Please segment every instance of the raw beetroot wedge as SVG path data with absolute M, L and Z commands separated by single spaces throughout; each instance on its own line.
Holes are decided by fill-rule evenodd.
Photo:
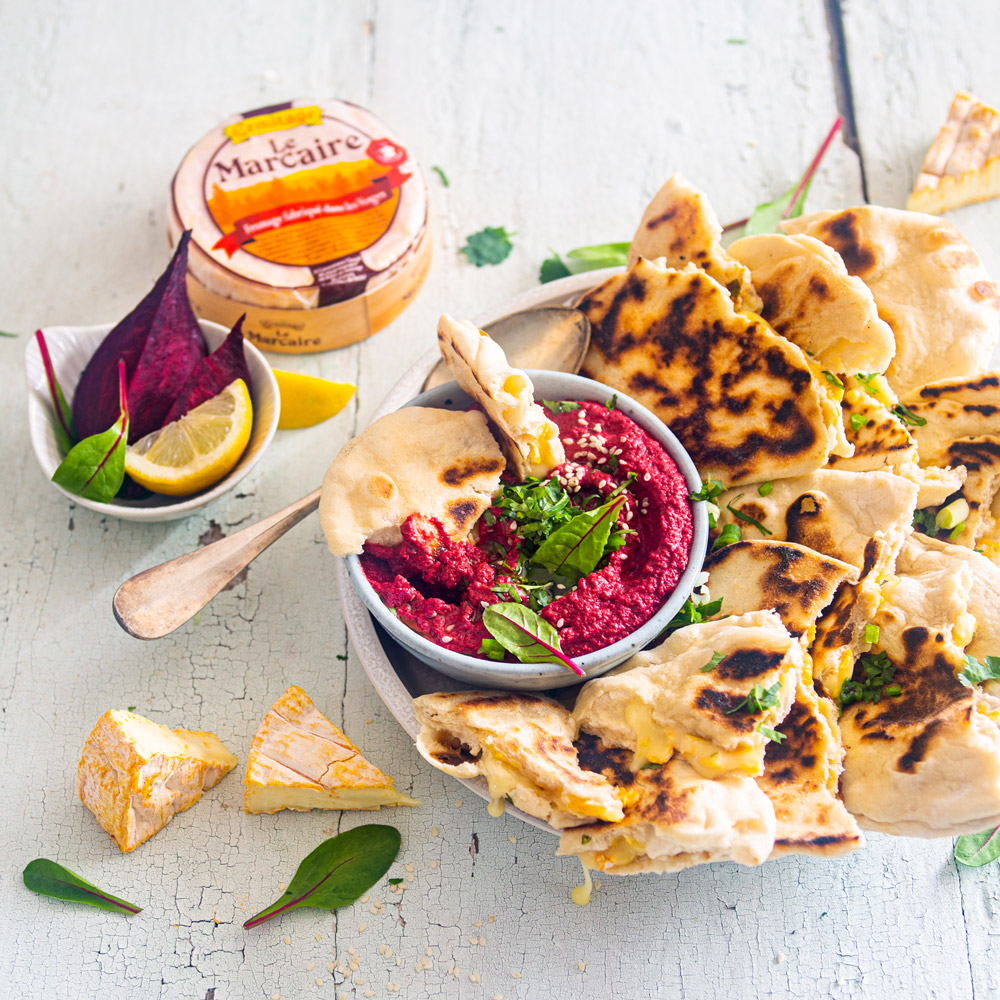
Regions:
M 243 379 L 249 389 L 253 389 L 244 353 L 242 328 L 244 317 L 240 316 L 224 341 L 215 352 L 200 361 L 192 371 L 162 423 L 162 426 L 179 419 L 192 409 L 217 395 L 236 379 Z
M 111 330 L 88 363 L 75 390 L 72 407 L 75 430 L 81 438 L 102 432 L 116 420 L 119 412 L 118 383 L 118 360 L 124 360 L 127 382 L 131 382 L 143 356 L 152 327 L 162 306 L 180 300 L 187 308 L 189 319 L 201 342 L 196 361 L 208 352 L 187 300 L 186 281 L 188 246 L 191 235 L 189 231 L 182 235 L 169 266 L 135 309 Z M 135 404 L 130 388 L 130 406 Z

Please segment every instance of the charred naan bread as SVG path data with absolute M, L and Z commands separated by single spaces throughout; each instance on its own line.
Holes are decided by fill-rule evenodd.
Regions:
M 643 760 L 664 763 L 676 752 L 707 778 L 733 772 L 756 776 L 762 772 L 766 739 L 758 727 L 774 727 L 783 719 L 793 699 L 797 679 L 803 667 L 803 649 L 772 611 L 755 612 L 682 628 L 656 648 L 636 654 L 615 670 L 582 686 L 573 711 L 574 720 L 581 730 L 600 737 L 608 745 L 629 748 Z M 763 710 L 749 702 L 753 692 L 765 693 Z
M 479 412 L 460 412 L 418 407 L 407 407 L 382 417 L 344 445 L 324 475 L 319 511 L 320 522 L 333 555 L 361 553 L 366 539 L 388 546 L 401 543 L 400 525 L 416 511 L 439 519 L 450 536 L 463 539 L 490 503 L 505 466 L 503 455 L 489 430 L 485 416 Z
M 490 794 L 499 806 L 507 795 L 516 807 L 559 828 L 569 827 L 595 818 L 613 822 L 622 818 L 622 804 L 612 784 L 601 775 L 581 768 L 572 741 L 575 727 L 567 709 L 547 698 L 525 694 L 479 691 L 428 694 L 414 699 L 413 708 L 422 727 L 416 744 L 419 752 L 432 766 L 462 779 L 484 774 L 489 784 Z
M 796 637 L 804 635 L 814 624 L 844 582 L 856 583 L 860 572 L 853 566 L 795 543 L 767 540 L 735 542 L 709 554 L 702 568 L 709 573 L 708 585 L 710 594 L 724 601 L 716 618 L 759 610 L 774 610 L 789 632 Z
M 797 475 L 822 467 L 834 450 L 848 453 L 838 406 L 830 397 L 826 380 L 816 376 L 802 350 L 760 322 L 735 311 L 727 291 L 713 278 L 695 268 L 675 270 L 641 257 L 627 272 L 609 279 L 578 303 L 592 325 L 592 341 L 582 373 L 627 393 L 654 411 L 681 440 L 701 472 L 729 485 Z
M 631 267 L 642 257 L 650 260 L 664 258 L 668 266 L 680 269 L 691 263 L 709 274 L 730 291 L 737 308 L 760 312 L 762 302 L 752 286 L 748 269 L 729 255 L 722 247 L 722 226 L 704 194 L 694 187 L 679 174 L 674 174 L 657 193 L 646 209 L 630 247 L 628 262 Z
M 906 427 L 891 409 L 896 400 L 885 393 L 889 386 L 880 387 L 870 376 L 866 376 L 867 381 L 856 376 L 843 376 L 845 391 L 841 405 L 845 436 L 854 449 L 853 455 L 847 457 L 831 455 L 829 468 L 854 472 L 891 468 L 895 471 L 900 465 L 915 463 L 917 455 L 916 445 Z
M 518 478 L 522 480 L 528 476 L 545 477 L 552 469 L 566 461 L 557 426 L 534 401 L 532 382 L 525 373 L 510 366 L 501 347 L 485 333 L 469 322 L 459 322 L 443 314 L 438 323 L 438 340 L 442 355 L 462 389 L 482 406 L 499 433 L 507 459 Z
M 956 544 L 972 549 L 981 548 L 996 555 L 1000 549 L 1000 436 L 991 435 L 956 441 L 947 448 L 947 459 L 950 465 L 966 469 L 966 477 L 960 491 L 969 505 L 969 513 L 965 520 L 965 528 L 953 539 Z
M 814 677 L 828 696 L 835 699 L 839 697 L 843 683 L 852 675 L 858 656 L 870 650 L 872 644 L 866 637 L 866 626 L 871 623 L 881 600 L 880 586 L 875 573 L 869 570 L 858 584 L 845 584 L 838 592 L 832 603 L 817 623 L 810 654 L 812 659 Z
M 919 509 L 942 505 L 948 497 L 961 489 L 967 478 L 967 471 L 963 466 L 942 468 L 935 466 L 921 467 L 910 461 L 892 469 L 895 473 L 915 483 L 918 488 L 916 507 Z
M 851 274 L 861 278 L 872 292 L 880 317 L 893 329 L 897 351 L 885 375 L 900 397 L 934 379 L 969 375 L 985 368 L 1000 336 L 1000 293 L 975 252 L 956 227 L 934 216 L 875 206 L 861 206 L 839 211 L 817 212 L 781 223 L 785 233 L 810 235 L 835 248 Z
M 777 729 L 783 740 L 769 742 L 765 756 L 764 774 L 756 779 L 758 785 L 773 803 L 776 819 L 775 842 L 771 857 L 775 858 L 790 854 L 806 854 L 827 857 L 842 855 L 864 846 L 864 838 L 855 820 L 838 797 L 838 784 L 842 768 L 843 752 L 837 720 L 837 709 L 830 700 L 817 694 L 810 684 L 800 681 L 794 702 L 789 713 Z
M 864 828 L 902 836 L 947 837 L 978 832 L 1000 823 L 1000 702 L 976 687 L 964 687 L 955 675 L 964 665 L 963 652 L 942 634 L 920 624 L 902 630 L 889 657 L 901 692 L 898 697 L 884 696 L 878 703 L 856 702 L 846 707 L 839 720 L 846 753 L 841 788 L 845 805 Z
M 948 448 L 955 442 L 976 437 L 1000 434 L 1000 372 L 990 370 L 968 378 L 952 378 L 939 380 L 923 386 L 903 399 L 917 419 L 925 422 L 911 428 L 911 432 L 918 446 L 920 465 L 948 465 Z
M 795 542 L 853 565 L 866 574 L 874 571 L 878 577 L 891 567 L 896 554 L 910 529 L 918 491 L 916 484 L 889 472 L 875 471 L 860 473 L 822 469 L 807 476 L 775 480 L 769 493 L 762 497 L 757 489 L 731 490 L 722 494 L 716 501 L 720 509 L 719 524 L 737 522 L 746 538 L 764 537 L 754 525 L 742 521 L 733 514 L 730 507 L 760 522 L 772 540 Z
M 658 768 L 631 770 L 628 750 L 612 749 L 584 736 L 579 749 L 582 765 L 599 771 L 620 787 L 626 803 L 624 819 L 613 823 L 593 823 L 563 832 L 557 854 L 579 856 L 585 868 L 621 875 L 645 872 L 672 872 L 703 863 L 728 860 L 755 867 L 767 858 L 774 844 L 775 830 L 774 808 L 751 778 L 729 775 L 711 780 L 701 776 L 683 760 L 675 758 Z
M 871 292 L 861 279 L 849 274 L 842 259 L 831 247 L 809 236 L 772 233 L 745 237 L 734 242 L 728 249 L 729 254 L 749 269 L 753 285 L 763 301 L 761 315 L 774 329 L 812 355 L 823 368 L 833 373 L 884 372 L 893 358 L 895 343 L 892 330 L 880 317 Z

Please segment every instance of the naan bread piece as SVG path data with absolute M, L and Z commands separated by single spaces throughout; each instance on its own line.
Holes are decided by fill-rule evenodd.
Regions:
M 510 366 L 501 347 L 485 333 L 469 322 L 459 322 L 443 314 L 438 323 L 438 340 L 442 355 L 462 389 L 482 406 L 500 435 L 505 454 L 519 480 L 532 476 L 543 478 L 553 469 L 565 461 L 565 454 L 557 426 L 534 401 L 533 386 L 526 373 Z
M 582 686 L 572 714 L 579 729 L 597 736 L 609 745 L 625 747 L 637 753 L 642 760 L 665 763 L 675 751 L 706 778 L 732 772 L 754 776 L 762 772 L 766 740 L 757 727 L 775 727 L 787 714 L 804 661 L 802 645 L 788 633 L 775 612 L 760 611 L 679 629 L 656 648 L 638 653 L 613 671 Z M 746 698 L 756 686 L 774 693 L 775 702 L 762 712 L 749 713 Z M 716 659 L 720 660 L 709 670 L 704 670 Z
M 648 872 L 672 872 L 714 861 L 731 861 L 750 866 L 760 865 L 768 856 L 774 844 L 775 830 L 774 808 L 751 778 L 730 775 L 709 780 L 677 757 L 657 768 L 632 771 L 629 765 L 630 752 L 583 738 L 580 749 L 581 764 L 601 772 L 620 787 L 626 803 L 624 819 L 614 823 L 593 823 L 563 832 L 556 855 L 577 855 L 586 869 L 621 875 Z
M 854 449 L 853 455 L 847 457 L 832 455 L 828 464 L 830 468 L 855 472 L 890 468 L 895 472 L 898 466 L 916 461 L 917 453 L 915 442 L 901 420 L 893 413 L 883 391 L 872 387 L 873 383 L 869 376 L 867 382 L 853 375 L 843 377 L 845 391 L 841 405 L 845 436 Z
M 745 237 L 732 243 L 728 249 L 729 254 L 749 269 L 753 285 L 763 301 L 762 317 L 778 332 L 812 355 L 823 368 L 833 373 L 884 372 L 895 354 L 895 342 L 892 330 L 880 317 L 871 292 L 861 279 L 851 275 L 835 250 L 811 236 L 773 233 Z
M 818 617 L 833 598 L 838 588 L 845 582 L 856 583 L 860 572 L 853 566 L 795 543 L 767 540 L 753 540 L 733 543 L 709 554 L 702 568 L 709 573 L 709 593 L 715 598 L 722 598 L 722 607 L 715 618 L 760 610 L 774 610 L 792 635 L 798 638 L 815 625 Z
M 954 441 L 947 449 L 948 464 L 966 469 L 966 478 L 961 491 L 969 506 L 969 513 L 965 520 L 965 529 L 953 538 L 956 544 L 972 549 L 981 548 L 995 556 L 1000 549 L 1000 437 L 992 435 Z
M 547 698 L 526 694 L 480 691 L 427 694 L 414 700 L 413 707 L 421 728 L 416 745 L 421 755 L 436 768 L 462 779 L 485 775 L 491 795 L 499 808 L 508 794 L 516 807 L 561 829 L 595 819 L 614 821 L 623 818 L 622 805 L 614 787 L 604 776 L 582 769 L 572 742 L 575 728 L 568 709 Z
M 729 490 L 715 500 L 720 509 L 719 525 L 734 522 L 739 525 L 745 538 L 763 537 L 754 525 L 741 521 L 729 510 L 730 506 L 760 522 L 770 533 L 771 540 L 795 542 L 855 566 L 865 575 L 874 571 L 878 577 L 891 568 L 896 554 L 910 530 L 918 489 L 914 483 L 884 470 L 859 473 L 821 469 L 811 475 L 773 481 L 771 492 L 762 497 L 757 489 Z
M 874 572 L 868 572 L 858 584 L 846 584 L 838 592 L 832 603 L 817 623 L 810 652 L 815 679 L 830 698 L 838 699 L 844 681 L 851 677 L 858 657 L 871 649 L 872 644 L 866 637 L 866 627 L 873 619 L 881 601 L 879 582 Z
M 410 515 L 418 512 L 440 520 L 451 537 L 463 539 L 484 511 L 489 507 L 505 466 L 503 455 L 489 430 L 485 416 L 479 412 L 459 412 L 419 407 L 406 407 L 382 417 L 344 445 L 324 475 L 319 511 L 320 522 L 332 554 L 361 553 L 366 540 L 392 546 L 402 542 L 400 527 Z
M 838 796 L 839 777 L 842 770 L 843 751 L 837 720 L 837 709 L 829 699 L 817 694 L 811 685 L 800 680 L 792 708 L 776 731 L 785 739 L 768 743 L 764 764 L 764 774 L 755 781 L 773 803 L 776 819 L 776 833 L 772 859 L 793 853 L 829 857 L 845 854 L 864 846 L 864 836 Z
M 897 652 L 889 655 L 901 693 L 898 697 L 883 697 L 878 703 L 856 702 L 844 709 L 839 721 L 846 752 L 841 788 L 845 804 L 863 828 L 900 836 L 949 837 L 974 833 L 1000 824 L 1000 701 L 976 688 L 964 687 L 955 676 L 965 663 L 962 651 L 940 633 L 920 624 L 902 630 L 895 643 Z
M 737 308 L 759 313 L 762 303 L 751 282 L 749 270 L 729 255 L 722 247 L 722 227 L 706 196 L 679 174 L 674 174 L 657 193 L 646 209 L 630 247 L 628 263 L 631 267 L 642 257 L 651 260 L 662 257 L 670 267 L 682 269 L 690 263 L 709 274 L 730 291 Z
M 781 223 L 785 233 L 810 235 L 835 248 L 851 274 L 860 277 L 871 290 L 881 318 L 893 329 L 897 351 L 885 375 L 900 397 L 935 378 L 969 375 L 986 367 L 1000 335 L 1000 293 L 971 246 L 954 225 L 930 215 L 875 206 L 862 206 L 839 211 L 817 212 Z
M 983 201 L 1000 196 L 1000 113 L 995 109 L 981 103 L 969 92 L 957 91 L 946 121 L 927 153 L 906 205 L 909 210 L 938 214 L 974 202 Z
M 916 505 L 917 509 L 942 505 L 952 494 L 962 489 L 967 477 L 967 471 L 963 466 L 942 468 L 935 466 L 921 467 L 910 461 L 893 468 L 895 473 L 915 483 L 919 490 Z
M 626 273 L 612 277 L 578 303 L 592 325 L 592 339 L 582 373 L 633 396 L 666 422 L 688 450 L 700 471 L 728 485 L 796 475 L 822 467 L 833 449 L 848 453 L 838 405 L 831 399 L 825 379 L 816 377 L 803 351 L 764 324 L 735 311 L 727 291 L 711 277 L 693 267 L 680 271 L 641 257 Z
M 923 386 L 904 398 L 905 403 L 917 419 L 925 422 L 911 427 L 911 432 L 918 446 L 920 466 L 948 465 L 948 450 L 951 444 L 959 440 L 988 435 L 1000 434 L 1000 371 L 987 371 L 971 377 L 943 379 Z

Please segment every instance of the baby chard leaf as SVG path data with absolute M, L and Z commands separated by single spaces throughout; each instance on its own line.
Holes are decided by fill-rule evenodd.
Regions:
M 42 360 L 54 413 L 54 429 L 61 452 L 64 456 L 70 451 L 77 439 L 74 430 L 72 413 L 58 382 L 43 333 L 39 328 L 35 334 Z
M 125 470 L 125 456 L 129 427 L 129 417 L 125 381 L 125 362 L 119 360 L 119 417 L 107 431 L 87 437 L 72 447 L 52 476 L 52 481 L 70 492 L 85 498 L 107 503 L 117 494 L 124 480 Z
M 625 502 L 625 496 L 619 495 L 595 510 L 581 513 L 552 533 L 540 546 L 532 557 L 532 562 L 544 567 L 552 573 L 578 579 L 594 571 L 605 554 L 613 527 L 617 522 L 618 514 Z
M 967 835 L 957 838 L 954 853 L 955 860 L 960 864 L 970 867 L 978 867 L 987 864 L 1000 858 L 1000 826 L 972 835 Z
M 398 854 L 401 841 L 399 831 L 390 825 L 366 824 L 324 841 L 303 860 L 287 888 L 279 899 L 244 923 L 244 928 L 249 929 L 295 908 L 312 907 L 323 909 L 337 909 L 352 903 L 385 875 Z
M 491 605 L 483 610 L 483 625 L 498 642 L 521 661 L 526 663 L 549 662 L 561 663 L 579 676 L 584 676 L 583 670 L 561 651 L 559 635 L 552 625 L 529 608 L 519 603 L 510 602 Z
M 23 871 L 23 883 L 29 890 L 48 897 L 83 903 L 101 909 L 134 915 L 142 909 L 124 900 L 105 892 L 68 869 L 49 859 L 39 858 L 30 862 Z

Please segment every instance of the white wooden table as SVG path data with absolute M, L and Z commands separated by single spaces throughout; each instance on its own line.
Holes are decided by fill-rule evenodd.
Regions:
M 334 586 L 334 566 L 314 518 L 261 558 L 242 582 L 172 637 L 147 645 L 127 637 L 112 620 L 111 596 L 123 578 L 278 508 L 312 488 L 341 444 L 365 423 L 390 385 L 431 342 L 438 312 L 471 315 L 533 284 L 548 249 L 629 238 L 648 196 L 677 168 L 707 191 L 723 219 L 736 218 L 793 183 L 851 91 L 862 158 L 838 142 L 811 191 L 809 207 L 846 206 L 863 198 L 899 206 L 957 87 L 1000 102 L 996 4 L 983 0 L 953 10 L 936 3 L 738 2 L 695 4 L 361 2 L 63 3 L 0 3 L 5 82 L 0 92 L 0 328 L 20 335 L 1 339 L 0 464 L 0 710 L 0 995 L 23 998 L 473 997 L 990 997 L 1000 992 L 1000 866 L 958 871 L 948 843 L 870 837 L 868 850 L 837 862 L 790 858 L 753 870 L 718 864 L 669 876 L 605 880 L 587 909 L 569 902 L 579 866 L 553 856 L 555 840 L 511 818 L 489 819 L 483 803 L 423 763 L 370 687 L 347 640 Z M 428 284 L 410 311 L 366 344 L 323 355 L 275 359 L 277 365 L 359 383 L 353 406 L 326 425 L 280 434 L 262 464 L 237 493 L 181 523 L 134 526 L 75 508 L 44 482 L 27 443 L 21 357 L 35 326 L 116 320 L 135 304 L 165 264 L 164 207 L 170 175 L 186 148 L 226 114 L 294 96 L 340 96 L 369 106 L 399 131 L 425 166 L 440 165 L 452 181 L 447 190 L 429 173 L 436 257 Z M 106 708 L 131 706 L 163 723 L 215 731 L 243 759 L 263 712 L 289 683 L 297 683 L 423 806 L 377 816 L 400 827 L 404 846 L 391 875 L 414 876 L 400 896 L 379 885 L 368 901 L 335 914 L 305 910 L 246 933 L 241 922 L 275 897 L 302 857 L 326 835 L 374 818 L 369 814 L 244 815 L 239 771 L 135 853 L 123 857 L 75 797 L 74 774 L 81 742 Z M 30 858 L 48 855 L 146 908 L 134 919 L 51 901 L 22 890 L 19 873 Z M 517 231 L 515 251 L 502 266 L 473 269 L 456 253 L 465 236 L 487 224 Z M 1000 219 L 997 203 L 954 213 L 998 273 L 1000 256 L 989 243 Z M 349 980 L 327 968 L 357 958 Z M 831 41 L 831 25 L 843 24 L 843 44 Z

